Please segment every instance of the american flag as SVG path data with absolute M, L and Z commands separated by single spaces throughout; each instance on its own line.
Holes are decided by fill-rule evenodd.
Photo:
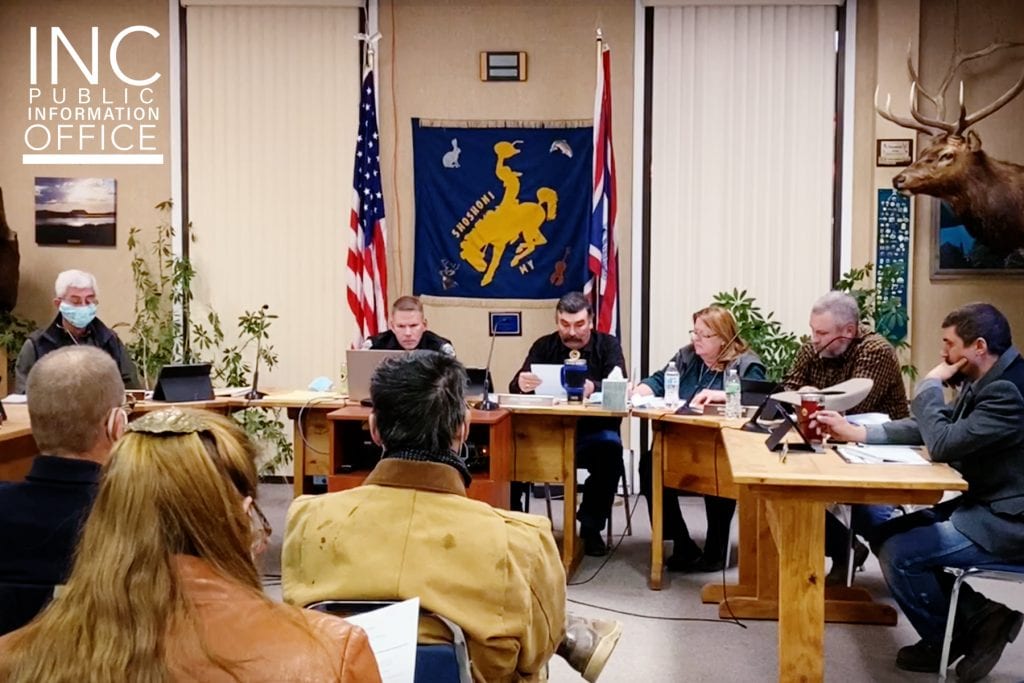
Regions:
M 352 233 L 347 262 L 348 301 L 357 325 L 355 345 L 359 349 L 364 339 L 385 330 L 387 326 L 387 270 L 385 220 L 379 160 L 379 140 L 376 111 L 373 71 L 367 70 L 362 86 L 353 180 L 354 188 L 350 221 Z
M 584 293 L 593 298 L 596 318 L 595 325 L 598 331 L 617 335 L 619 330 L 618 295 L 618 254 L 615 239 L 615 225 L 617 205 L 614 155 L 613 151 L 610 80 L 610 49 L 600 41 L 595 98 L 593 153 L 593 193 L 589 245 L 588 268 L 592 276 L 585 286 Z

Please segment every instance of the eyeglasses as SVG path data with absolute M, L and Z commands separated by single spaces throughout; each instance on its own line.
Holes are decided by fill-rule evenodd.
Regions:
M 698 331 L 694 329 L 689 330 L 689 335 L 691 339 L 695 339 L 699 338 L 705 340 L 715 337 L 720 336 L 716 333 L 710 333 L 706 334 Z
M 253 537 L 258 545 L 265 544 L 270 537 L 273 530 L 271 525 L 265 515 L 254 500 L 253 500 L 249 508 L 249 516 L 252 527 Z

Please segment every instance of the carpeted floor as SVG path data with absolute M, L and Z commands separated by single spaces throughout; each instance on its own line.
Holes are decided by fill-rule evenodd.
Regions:
M 699 594 L 701 586 L 717 577 L 706 575 L 667 573 L 667 585 L 660 593 L 648 590 L 646 584 L 649 563 L 650 533 L 645 501 L 640 498 L 633 517 L 633 535 L 624 537 L 606 563 L 599 558 L 586 558 L 569 584 L 569 610 L 585 615 L 619 619 L 624 623 L 624 634 L 601 678 L 602 682 L 644 683 L 694 681 L 737 682 L 777 680 L 777 623 L 772 621 L 746 621 L 741 624 L 717 619 L 717 606 L 701 604 Z M 903 681 L 935 681 L 934 674 L 912 674 L 896 670 L 893 664 L 897 648 L 917 641 L 916 635 L 901 614 L 897 627 L 827 624 L 825 640 L 826 680 L 847 683 Z M 261 485 L 261 505 L 274 526 L 273 540 L 264 560 L 268 594 L 280 599 L 279 581 L 281 536 L 292 487 L 279 484 Z M 1009 646 L 987 681 L 994 683 L 1016 683 L 1024 681 L 1024 637 Z M 1024 611 L 1024 585 L 977 582 L 980 591 Z M 695 539 L 701 544 L 705 525 L 703 506 L 699 498 L 682 498 L 684 514 Z M 875 558 L 871 557 L 855 583 L 869 589 L 874 595 L 887 597 L 887 590 Z M 557 656 L 552 660 L 550 680 L 557 683 L 583 680 Z M 624 506 L 617 499 L 614 528 L 617 535 L 624 529 Z M 554 528 L 561 529 L 560 506 L 555 506 Z M 532 511 L 544 514 L 543 501 L 535 500 Z M 726 572 L 727 580 L 735 580 L 735 566 Z

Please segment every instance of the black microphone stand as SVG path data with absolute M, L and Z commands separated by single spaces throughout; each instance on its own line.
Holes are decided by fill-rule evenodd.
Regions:
M 499 409 L 499 404 L 491 399 L 491 393 L 493 390 L 491 374 L 490 370 L 495 342 L 496 337 L 493 327 L 489 329 L 491 340 L 487 363 L 485 368 L 484 385 L 484 394 L 483 399 L 477 409 L 487 411 L 493 411 Z

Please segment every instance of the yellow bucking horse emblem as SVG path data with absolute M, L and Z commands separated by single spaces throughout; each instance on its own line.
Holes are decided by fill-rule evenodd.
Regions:
M 514 171 L 506 165 L 505 161 L 521 152 L 516 146 L 522 141 L 507 142 L 503 141 L 495 144 L 494 148 L 497 159 L 495 173 L 505 188 L 502 200 L 496 208 L 488 210 L 461 242 L 460 257 L 479 272 L 484 273 L 480 286 L 487 286 L 493 279 L 506 248 L 521 238 L 510 264 L 514 268 L 547 241 L 540 228 L 543 224 L 556 218 L 558 194 L 555 190 L 545 187 L 537 189 L 537 202 L 519 202 L 521 172 Z M 489 246 L 491 250 L 490 260 L 486 259 Z

